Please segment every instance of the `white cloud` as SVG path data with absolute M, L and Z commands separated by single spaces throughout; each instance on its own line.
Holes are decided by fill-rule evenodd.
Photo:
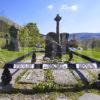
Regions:
M 50 10 L 52 10 L 54 6 L 52 4 L 48 5 L 47 9 L 48 8 Z
M 77 11 L 78 10 L 78 6 L 76 5 L 71 5 L 69 6 L 65 4 L 61 6 L 60 9 L 60 10 L 64 11 L 65 10 Z
M 74 11 L 77 11 L 78 10 L 78 6 L 77 5 L 74 5 L 70 6 L 70 9 Z

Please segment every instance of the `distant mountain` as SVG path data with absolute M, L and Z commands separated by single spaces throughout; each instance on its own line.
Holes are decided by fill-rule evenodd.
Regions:
M 75 36 L 75 38 L 79 40 L 90 39 L 94 38 L 99 39 L 100 39 L 100 33 L 74 33 L 69 35 L 69 39 L 70 39 L 74 38 L 72 37 Z

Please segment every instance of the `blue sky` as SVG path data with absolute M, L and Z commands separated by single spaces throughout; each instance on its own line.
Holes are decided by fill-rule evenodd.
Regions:
M 24 25 L 29 22 L 36 22 L 39 28 L 41 33 L 43 34 L 47 34 L 48 32 L 53 31 L 55 32 L 56 22 L 54 21 L 55 15 L 59 13 L 62 18 L 62 19 L 60 22 L 60 32 L 76 33 L 77 32 L 100 32 L 100 0 L 0 0 L 0 15 L 7 16 L 7 17 L 21 25 Z

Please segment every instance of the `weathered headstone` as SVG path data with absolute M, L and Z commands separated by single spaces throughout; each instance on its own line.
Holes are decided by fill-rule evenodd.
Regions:
M 56 56 L 57 48 L 57 37 L 56 33 L 52 32 L 49 32 L 46 37 L 46 41 L 45 52 L 45 57 L 51 58 L 51 59 L 55 57 Z
M 8 34 L 5 35 L 6 43 L 4 47 L 4 49 L 7 49 L 8 47 L 8 43 L 9 39 L 8 38 Z
M 62 52 L 62 54 L 64 54 L 68 53 L 68 43 L 69 33 L 62 33 L 60 34 L 61 40 Z
M 20 45 L 19 47 L 18 34 L 18 29 L 16 29 L 14 25 L 12 25 L 9 30 L 10 38 L 10 42 L 8 48 L 8 50 L 15 51 L 19 51 Z

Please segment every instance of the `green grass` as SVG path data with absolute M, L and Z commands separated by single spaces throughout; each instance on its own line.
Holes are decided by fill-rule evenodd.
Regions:
M 84 63 L 88 62 L 90 62 L 82 58 L 75 55 L 73 55 L 73 57 L 72 61 L 75 63 L 86 62 Z M 68 61 L 69 57 L 69 56 L 70 55 L 66 54 L 62 56 L 62 60 L 64 61 Z
M 6 42 L 6 40 L 2 38 L 0 38 L 0 47 L 4 46 Z
M 83 55 L 85 55 L 89 57 L 93 58 L 100 61 L 100 52 L 98 52 L 94 50 L 85 50 L 83 51 L 76 51 L 79 53 Z
M 100 52 L 98 52 L 94 50 L 86 50 L 82 51 L 74 51 L 77 52 L 80 54 L 85 55 L 92 58 L 97 60 L 100 61 Z M 82 58 L 78 56 L 74 55 L 72 61 L 76 63 L 85 62 L 85 63 L 89 62 L 89 61 Z M 62 60 L 64 61 L 68 61 L 69 57 L 69 56 L 70 55 L 66 54 L 62 56 Z
M 1 68 L 5 65 L 4 64 L 13 60 L 26 54 L 33 50 L 32 48 L 22 48 L 21 51 L 18 52 L 14 51 L 9 51 L 5 49 L 1 49 L 0 52 L 0 66 Z

